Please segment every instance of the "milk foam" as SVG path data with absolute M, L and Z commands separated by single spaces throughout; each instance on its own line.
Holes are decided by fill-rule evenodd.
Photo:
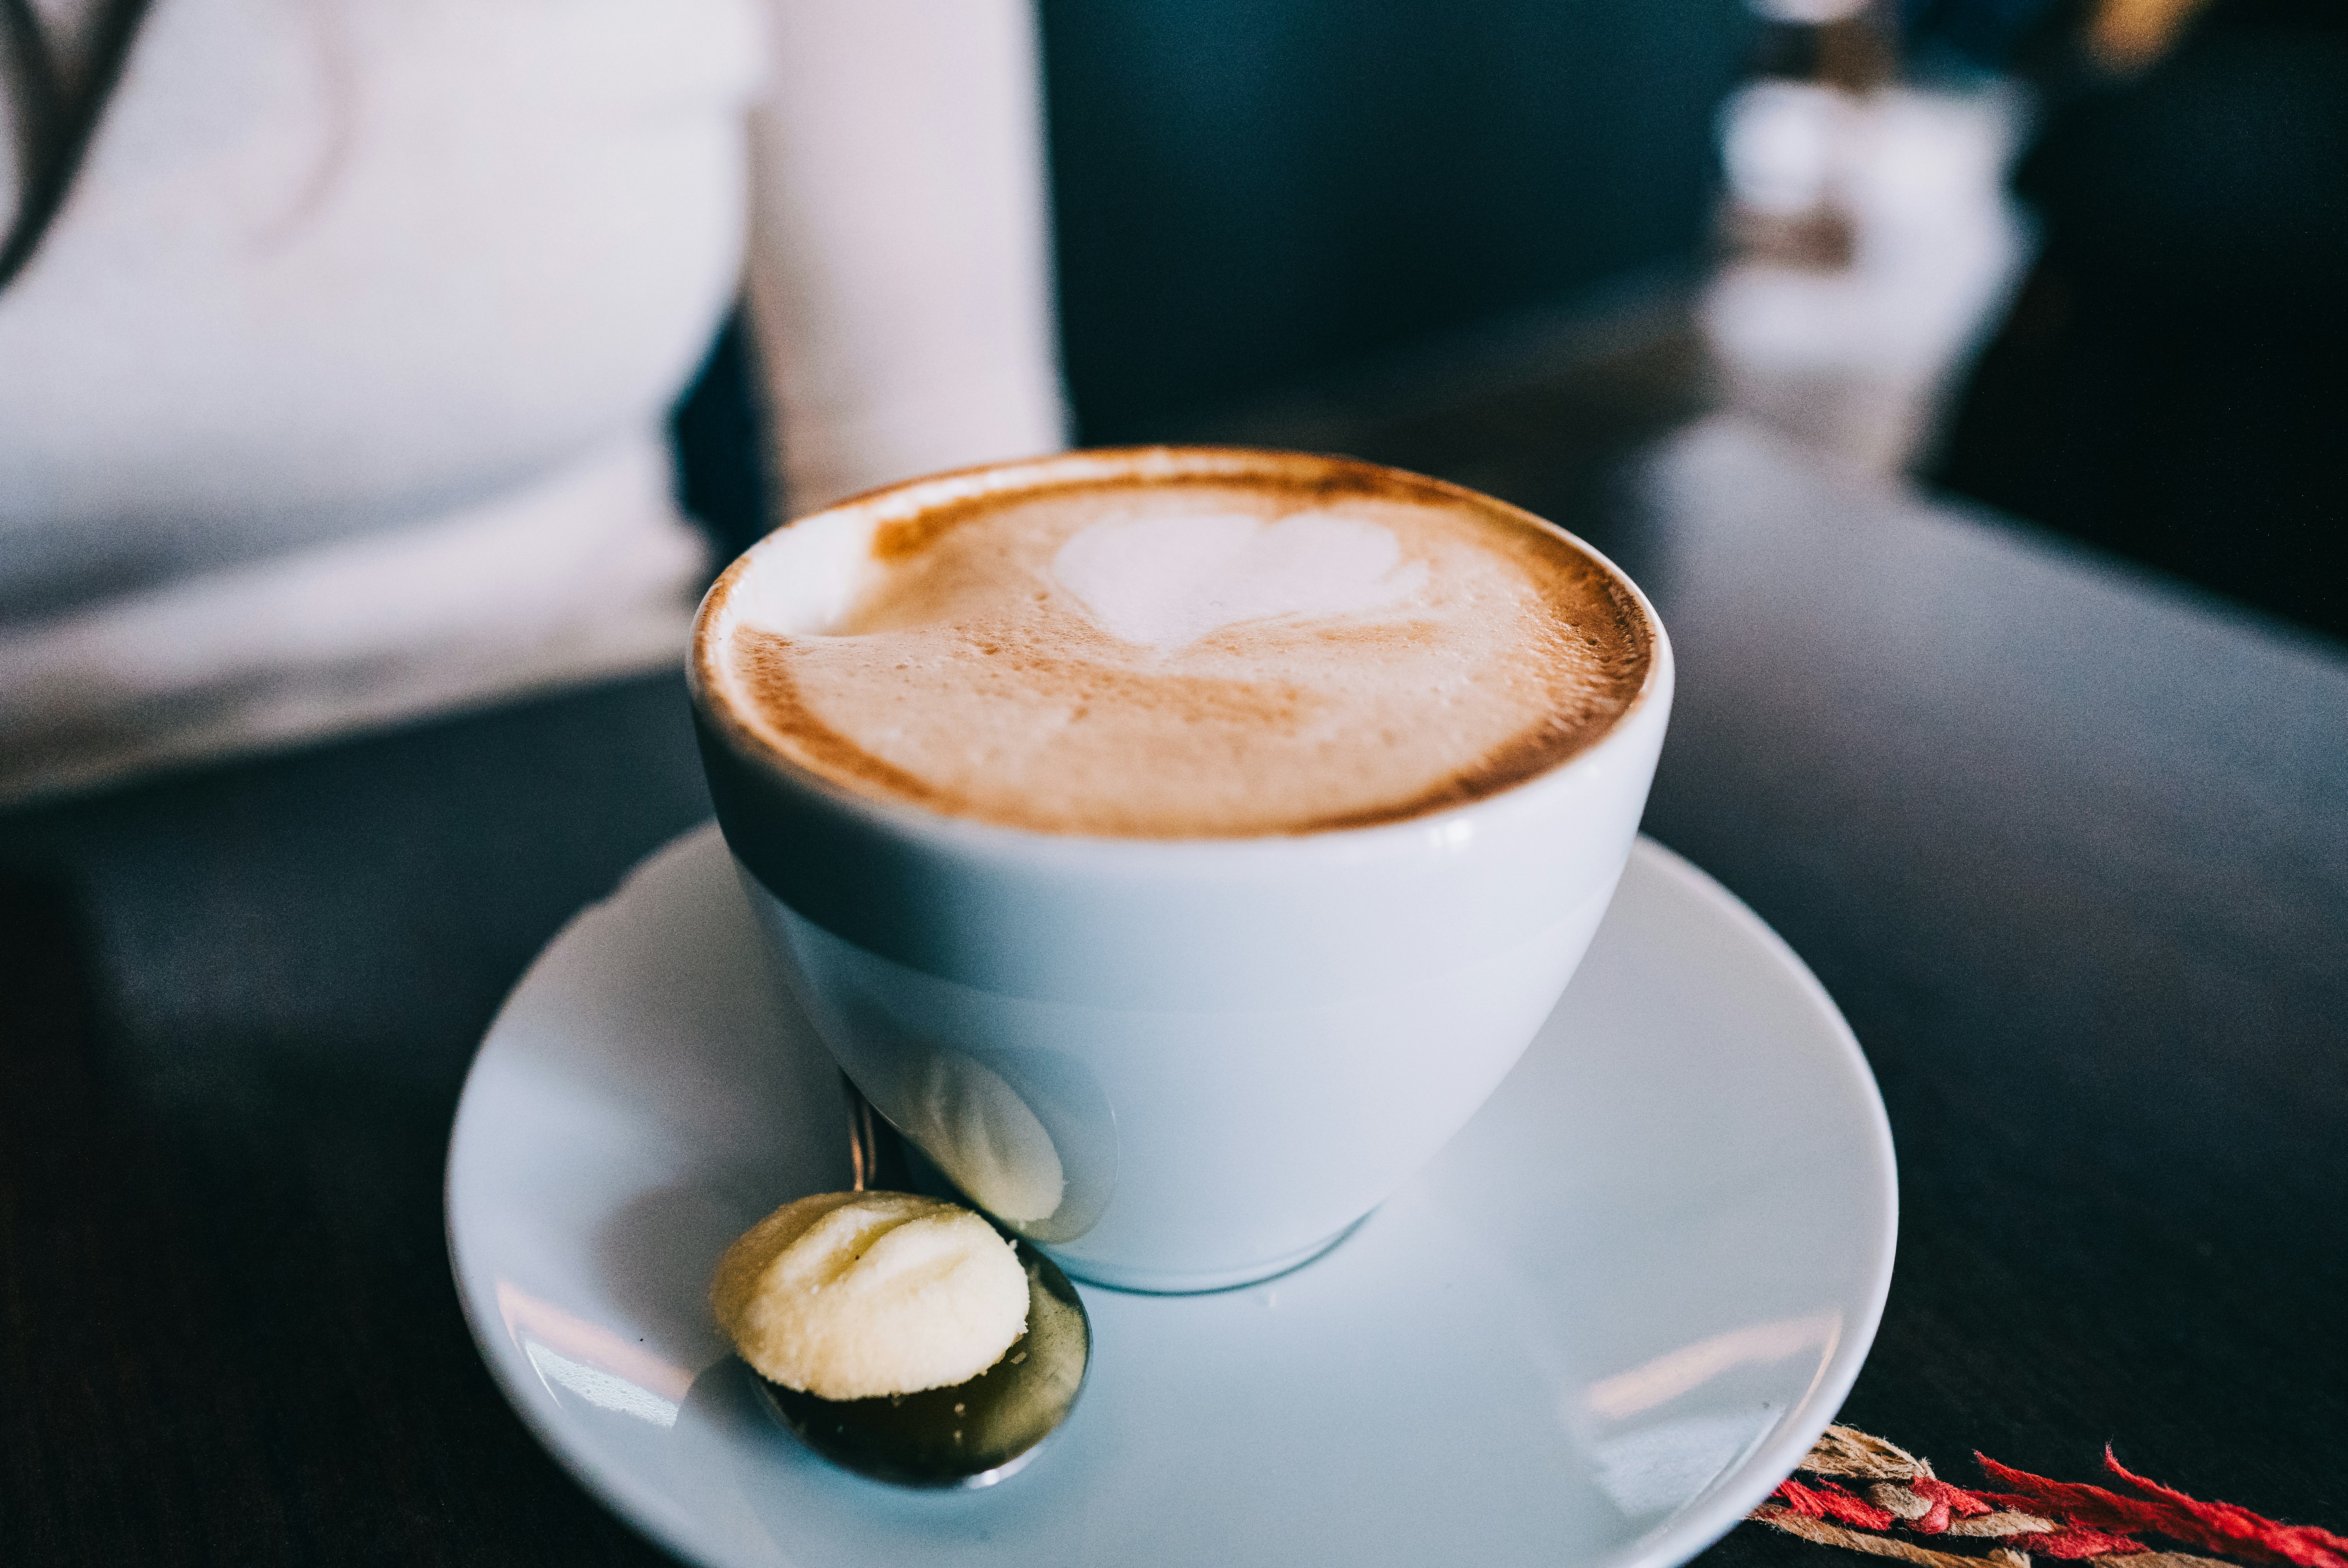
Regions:
M 1223 837 L 1317 831 L 1402 819 L 1485 795 L 1557 764 L 1603 733 L 1638 695 L 1648 666 L 1650 632 L 1628 589 L 1562 535 L 1484 497 L 1344 460 L 1265 454 L 1207 455 L 1205 474 L 1120 473 L 1107 455 L 1078 455 L 1034 466 L 1056 482 L 885 494 L 796 524 L 757 548 L 712 597 L 726 702 L 774 753 L 848 789 L 1032 831 L 1141 837 Z

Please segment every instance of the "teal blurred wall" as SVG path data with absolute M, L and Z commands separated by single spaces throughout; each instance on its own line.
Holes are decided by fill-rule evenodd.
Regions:
M 1559 299 L 1694 254 L 1704 240 L 1714 168 L 1713 114 L 1746 60 L 1751 26 L 1736 0 L 1043 0 L 1064 343 L 1084 441 L 1148 439 L 1171 421 L 1425 335 Z

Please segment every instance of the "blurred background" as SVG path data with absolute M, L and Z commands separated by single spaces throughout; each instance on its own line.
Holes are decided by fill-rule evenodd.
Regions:
M 1342 451 L 1458 478 L 1622 546 L 1674 431 L 1726 428 L 1845 487 L 1941 491 L 2300 633 L 2348 637 L 2339 434 L 2348 412 L 2348 10 L 2334 0 L 1014 0 L 844 7 L 809 0 L 696 0 L 683 8 L 344 5 L 311 13 L 243 0 L 0 0 L 10 224 L 0 248 L 0 801 L 675 664 L 697 586 L 778 518 L 876 482 L 1050 444 L 1210 439 Z
M 1603 494 L 1623 455 L 1709 410 L 1749 416 L 1849 478 L 1936 487 L 2314 631 L 2348 636 L 2348 486 L 2338 454 L 2348 412 L 2348 9 L 2324 0 L 1666 0 L 1630 7 L 1594 1 L 1046 0 L 1043 12 L 1063 355 L 1080 441 L 1218 437 L 1339 448 L 1446 474 L 1606 530 Z M 737 379 L 723 353 L 683 416 L 689 487 L 730 545 L 758 526 L 754 477 L 723 473 L 724 409 Z

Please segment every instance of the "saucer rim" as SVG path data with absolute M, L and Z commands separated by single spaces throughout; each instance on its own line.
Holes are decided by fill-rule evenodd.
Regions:
M 1686 857 L 1643 833 L 1634 840 L 1633 856 L 1643 856 L 1697 897 L 1719 906 L 1794 982 L 1797 989 L 1827 1023 L 1843 1066 L 1859 1089 L 1872 1163 L 1871 1196 L 1881 1208 L 1881 1221 L 1868 1264 L 1865 1311 L 1839 1338 L 1800 1400 L 1766 1440 L 1707 1489 L 1712 1494 L 1682 1510 L 1617 1553 L 1597 1557 L 1582 1568 L 1676 1568 L 1717 1542 L 1770 1496 L 1833 1423 L 1873 1348 L 1886 1306 L 1896 1259 L 1900 1211 L 1896 1149 L 1881 1092 L 1857 1037 L 1830 994 L 1787 942 L 1741 898 Z
M 1678 1568 L 1724 1537 L 1767 1498 L 1833 1422 L 1872 1348 L 1887 1303 L 1896 1256 L 1900 1214 L 1896 1152 L 1880 1090 L 1853 1030 L 1824 986 L 1786 940 L 1735 894 L 1684 856 L 1642 832 L 1635 839 L 1629 858 L 1646 862 L 1698 900 L 1716 907 L 1789 979 L 1824 1025 L 1867 1124 L 1869 1192 L 1881 1221 L 1870 1236 L 1863 1305 L 1797 1402 L 1767 1437 L 1704 1489 L 1705 1492 L 1622 1547 L 1582 1560 L 1573 1568 Z M 461 1136 L 485 1051 L 478 1048 L 457 1102 L 442 1187 L 443 1231 L 450 1273 L 468 1332 L 499 1395 L 533 1439 L 590 1498 L 680 1563 L 723 1568 L 693 1542 L 688 1521 L 671 1518 L 670 1505 L 631 1472 L 593 1471 L 527 1398 L 518 1371 L 495 1352 L 489 1309 L 468 1287 L 456 1193 Z M 481 1037 L 483 1047 L 499 1033 L 517 1000 L 550 954 L 590 917 L 624 897 L 638 876 L 657 861 L 690 852 L 695 841 L 720 835 L 714 818 L 668 840 L 627 868 L 608 894 L 582 907 L 545 942 L 508 994 Z

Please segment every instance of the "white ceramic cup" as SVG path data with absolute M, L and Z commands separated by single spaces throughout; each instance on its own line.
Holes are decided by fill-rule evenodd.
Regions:
M 1551 770 L 1471 804 L 1382 825 L 1282 836 L 1174 841 L 1057 835 L 969 821 L 847 791 L 796 765 L 759 738 L 718 651 L 751 596 L 760 626 L 816 633 L 844 611 L 875 526 L 985 488 L 1067 483 L 1145 462 L 1229 475 L 1346 461 L 1214 448 L 1074 454 L 917 481 L 852 500 L 777 530 L 722 575 L 701 607 L 691 671 L 695 712 L 718 817 L 789 986 L 849 1076 L 876 1108 L 976 1202 L 1086 1280 L 1144 1291 L 1205 1291 L 1253 1282 L 1303 1263 L 1336 1241 L 1439 1149 L 1499 1083 L 1556 1002 L 1604 913 L 1633 839 L 1664 733 L 1673 690 L 1672 651 L 1651 606 L 1617 568 L 1575 539 L 1646 619 L 1652 650 L 1643 690 L 1607 733 Z M 1465 497 L 1473 493 L 1362 465 L 1346 466 Z

